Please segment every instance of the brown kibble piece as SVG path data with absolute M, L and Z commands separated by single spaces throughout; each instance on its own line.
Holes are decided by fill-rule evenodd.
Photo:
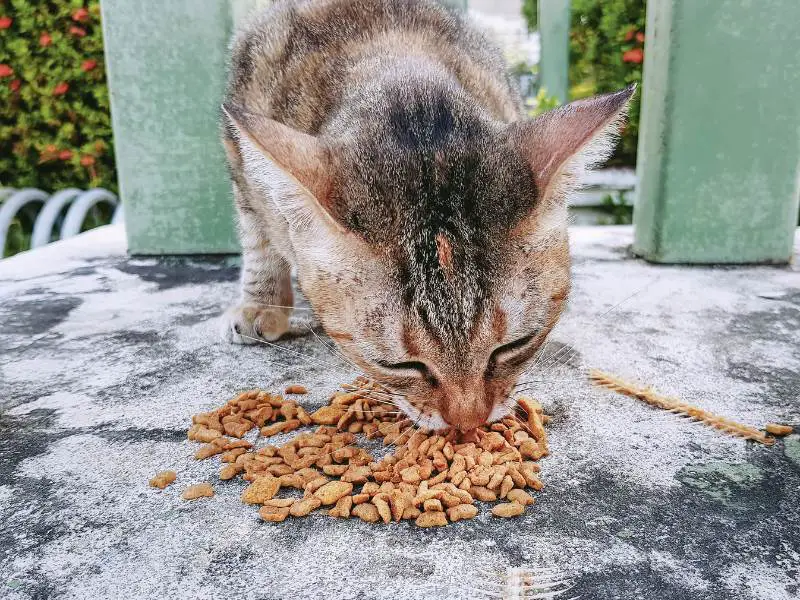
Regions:
M 407 483 L 414 484 L 421 482 L 420 468 L 415 465 L 402 470 L 400 473 L 402 480 Z
M 402 520 L 416 520 L 420 516 L 421 512 L 419 509 L 413 506 L 408 506 L 404 511 L 402 515 Z
M 447 515 L 451 522 L 456 522 L 460 520 L 473 519 L 478 513 L 477 507 L 471 504 L 460 504 L 460 505 L 452 507 L 447 510 Z
M 317 478 L 310 481 L 305 484 L 304 489 L 309 493 L 313 493 L 323 486 L 329 482 L 328 478 L 321 476 Z
M 508 503 L 502 503 L 497 505 L 492 508 L 492 514 L 497 517 L 508 518 L 518 516 L 524 513 L 524 506 L 516 502 L 510 502 Z
M 503 498 L 507 497 L 508 493 L 514 488 L 514 482 L 510 475 L 505 475 L 502 481 L 500 488 L 500 497 Z
M 261 428 L 260 433 L 261 436 L 266 437 L 272 436 L 280 433 L 284 431 L 285 422 L 278 422 L 271 425 L 267 426 Z
M 320 507 L 322 503 L 318 497 L 312 495 L 304 498 L 293 503 L 290 509 L 290 514 L 295 517 L 299 517 L 306 516 L 315 509 Z
M 425 528 L 440 526 L 446 526 L 448 522 L 446 514 L 443 512 L 440 511 L 436 512 L 423 512 L 415 521 L 417 526 Z
M 253 426 L 252 422 L 243 419 L 241 422 L 232 422 L 224 423 L 223 427 L 226 434 L 238 438 L 243 437 Z
M 341 476 L 348 470 L 348 465 L 344 464 L 332 464 L 323 466 L 322 470 L 326 475 L 335 476 Z
M 229 463 L 235 462 L 236 458 L 240 455 L 246 453 L 247 449 L 240 447 L 226 451 L 221 457 L 221 461 Z
M 294 384 L 286 387 L 284 391 L 287 394 L 307 394 L 308 392 L 307 388 L 301 385 Z
M 485 487 L 481 486 L 472 486 L 470 492 L 472 496 L 481 501 L 488 502 L 497 500 L 497 494 L 493 491 Z
M 535 501 L 533 497 L 522 489 L 513 489 L 507 493 L 507 497 L 509 501 L 516 502 L 524 506 L 532 505 Z
M 185 500 L 192 500 L 204 497 L 210 497 L 214 495 L 214 491 L 211 485 L 204 481 L 203 483 L 192 485 L 185 489 L 181 497 Z
M 428 499 L 423 504 L 423 508 L 424 512 L 441 512 L 443 509 L 440 499 Z
M 264 521 L 273 522 L 282 522 L 290 515 L 290 507 L 278 507 L 266 505 L 259 510 L 259 515 Z
M 765 427 L 766 431 L 771 434 L 780 437 L 788 435 L 793 432 L 793 427 L 791 426 L 772 423 L 768 423 Z
M 335 507 L 329 510 L 329 515 L 333 517 L 348 518 L 350 517 L 350 513 L 353 505 L 353 497 L 349 496 L 344 496 L 338 500 Z
M 221 453 L 225 450 L 226 438 L 218 438 L 213 441 L 201 447 L 195 454 L 195 459 L 202 460 Z
M 351 514 L 357 517 L 366 522 L 373 523 L 378 521 L 380 517 L 376 506 L 371 503 L 363 503 L 353 507 Z
M 386 525 L 392 520 L 392 515 L 390 507 L 384 496 L 378 495 L 372 499 L 372 503 L 376 506 L 379 515 Z
M 310 415 L 313 422 L 320 425 L 335 425 L 344 413 L 340 406 L 324 406 Z
M 222 468 L 219 476 L 221 480 L 229 480 L 233 478 L 240 473 L 244 469 L 234 464 L 229 464 Z
M 204 427 L 199 427 L 195 430 L 190 432 L 189 439 L 193 441 L 203 442 L 207 443 L 221 437 L 222 433 L 216 430 L 211 429 Z
M 340 481 L 332 481 L 322 486 L 314 492 L 314 495 L 318 497 L 324 505 L 331 505 L 336 503 L 342 497 L 350 494 L 353 490 L 353 486 L 351 483 Z
M 372 473 L 368 466 L 350 466 L 340 479 L 343 481 L 353 483 L 365 483 Z
M 280 483 L 277 478 L 270 476 L 260 476 L 244 490 L 240 499 L 245 503 L 252 504 L 261 504 L 273 498 L 280 488 Z
M 169 470 L 157 473 L 153 478 L 149 480 L 149 485 L 156 488 L 163 489 L 175 481 L 177 476 L 175 472 Z
M 288 508 L 297 501 L 293 498 L 274 498 L 269 500 L 264 503 L 264 506 L 271 507 Z
M 298 489 L 304 489 L 304 482 L 303 478 L 295 473 L 280 476 L 279 480 L 281 487 L 290 487 Z
M 362 488 L 362 493 L 372 495 L 378 493 L 380 487 L 377 483 L 373 482 L 369 482 L 364 484 Z

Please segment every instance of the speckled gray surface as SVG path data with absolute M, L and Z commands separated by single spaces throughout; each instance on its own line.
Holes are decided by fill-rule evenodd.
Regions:
M 796 434 L 768 448 L 737 440 L 585 384 L 581 369 L 594 366 L 656 386 L 660 390 L 754 426 L 774 421 L 800 425 L 800 273 L 798 267 L 698 268 L 652 266 L 628 257 L 629 228 L 574 229 L 575 287 L 570 310 L 556 333 L 533 390 L 554 417 L 550 431 L 552 456 L 542 462 L 545 487 L 525 517 L 507 522 L 487 517 L 429 532 L 404 523 L 379 527 L 317 515 L 277 525 L 261 523 L 254 509 L 239 503 L 242 482 L 217 482 L 215 461 L 195 462 L 185 433 L 191 414 L 220 404 L 238 390 L 256 385 L 275 390 L 288 381 L 305 383 L 315 392 L 304 401 L 314 407 L 352 374 L 311 335 L 283 341 L 280 348 L 228 346 L 216 339 L 216 318 L 234 294 L 236 269 L 229 261 L 128 259 L 120 229 L 108 227 L 0 263 L 0 598 L 345 598 L 360 599 L 477 598 L 509 568 L 549 566 L 575 579 L 570 595 L 590 599 L 787 599 L 800 597 L 800 439 Z M 209 479 L 218 495 L 187 504 L 178 497 L 185 485 Z M 166 467 L 178 471 L 178 482 L 161 493 L 146 486 L 149 477 Z

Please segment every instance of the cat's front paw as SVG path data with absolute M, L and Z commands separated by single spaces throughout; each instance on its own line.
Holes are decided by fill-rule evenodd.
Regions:
M 255 344 L 262 340 L 273 341 L 278 339 L 289 330 L 289 317 L 291 310 L 260 305 L 253 303 L 243 303 L 231 307 L 223 315 L 221 319 L 221 334 L 224 340 L 238 344 Z

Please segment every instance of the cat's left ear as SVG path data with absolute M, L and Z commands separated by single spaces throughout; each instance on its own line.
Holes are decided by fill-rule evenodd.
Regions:
M 580 177 L 586 170 L 605 161 L 613 151 L 620 130 L 624 124 L 629 102 L 635 90 L 635 84 L 621 91 L 573 102 L 543 114 L 532 120 L 515 122 L 509 125 L 508 133 L 510 141 L 528 162 L 533 172 L 539 201 L 561 200 L 579 183 Z

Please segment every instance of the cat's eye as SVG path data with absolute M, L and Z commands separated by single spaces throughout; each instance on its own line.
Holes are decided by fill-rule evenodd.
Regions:
M 419 375 L 426 379 L 430 384 L 435 386 L 438 382 L 436 378 L 424 362 L 418 361 L 409 361 L 394 363 L 389 363 L 381 361 L 378 364 L 385 369 L 397 372 L 398 375 L 402 375 L 403 372 L 407 373 L 414 371 Z
M 395 363 L 387 363 L 382 361 L 378 363 L 385 369 L 396 371 L 409 371 L 411 370 L 416 371 L 420 374 L 427 375 L 429 371 L 426 365 L 419 361 L 410 361 Z
M 509 362 L 514 363 L 513 358 L 518 355 L 515 353 L 524 348 L 536 337 L 536 333 L 532 333 L 500 346 L 494 349 L 489 358 L 486 374 L 490 375 L 500 362 Z

